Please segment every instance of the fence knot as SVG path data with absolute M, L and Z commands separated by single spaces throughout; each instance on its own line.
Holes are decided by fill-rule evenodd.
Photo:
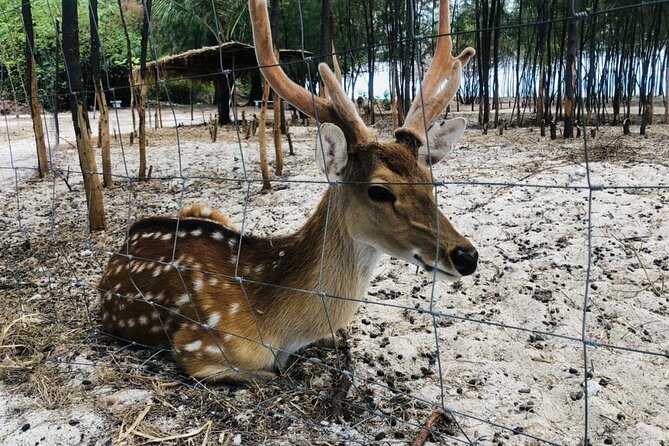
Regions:
M 591 184 L 590 189 L 593 191 L 601 191 L 604 189 L 604 185 L 602 184 Z

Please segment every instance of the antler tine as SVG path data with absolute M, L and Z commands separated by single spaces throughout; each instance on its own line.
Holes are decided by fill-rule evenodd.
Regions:
M 333 123 L 341 127 L 349 143 L 362 142 L 371 136 L 371 130 L 366 127 L 352 104 L 347 98 L 343 89 L 327 65 L 321 64 L 319 70 L 327 85 L 332 101 L 316 96 L 290 79 L 278 64 L 274 54 L 266 0 L 249 0 L 249 10 L 251 18 L 256 56 L 264 77 L 278 95 L 309 116 L 321 122 L 328 122 Z
M 452 39 L 450 33 L 450 18 L 448 0 L 440 0 L 439 23 L 439 34 L 433 60 L 424 77 L 420 92 L 413 101 L 405 120 L 403 127 L 399 128 L 396 132 L 410 132 L 424 143 L 426 126 L 430 124 L 443 110 L 455 95 L 460 84 L 462 67 L 466 65 L 475 52 L 473 48 L 469 47 L 464 50 L 456 57 L 452 57 Z M 447 81 L 447 85 L 443 86 L 444 81 Z
M 319 66 L 319 72 L 329 94 L 331 101 L 341 120 L 343 125 L 352 132 L 354 140 L 358 142 L 368 141 L 374 138 L 376 134 L 375 131 L 366 126 L 364 122 L 356 110 L 352 102 L 347 96 L 341 85 L 333 72 L 326 63 L 321 63 Z

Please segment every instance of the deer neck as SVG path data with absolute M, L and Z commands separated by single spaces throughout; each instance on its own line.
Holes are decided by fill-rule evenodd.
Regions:
M 286 262 L 281 262 L 284 267 L 279 269 L 279 276 L 285 284 L 292 283 L 302 289 L 323 292 L 329 295 L 353 299 L 363 298 L 381 252 L 370 245 L 357 241 L 350 235 L 344 220 L 344 213 L 347 205 L 345 193 L 341 187 L 330 187 L 324 195 L 314 213 L 300 230 L 284 239 L 283 248 Z

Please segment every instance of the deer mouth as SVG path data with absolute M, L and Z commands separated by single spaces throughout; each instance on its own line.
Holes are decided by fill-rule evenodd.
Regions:
M 418 254 L 414 253 L 413 257 L 426 272 L 431 273 L 436 271 L 437 277 L 442 278 L 449 280 L 454 280 L 458 279 L 462 276 L 457 273 L 453 273 L 440 268 L 434 264 L 430 264 L 424 261 L 422 257 Z

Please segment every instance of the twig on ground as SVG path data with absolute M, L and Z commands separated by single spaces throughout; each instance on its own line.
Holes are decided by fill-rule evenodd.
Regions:
M 422 426 L 413 442 L 412 441 L 412 446 L 423 446 L 427 440 L 432 430 L 432 425 L 436 422 L 441 419 L 445 420 L 448 423 L 453 423 L 454 421 L 453 417 L 441 408 L 436 408 L 430 415 Z

